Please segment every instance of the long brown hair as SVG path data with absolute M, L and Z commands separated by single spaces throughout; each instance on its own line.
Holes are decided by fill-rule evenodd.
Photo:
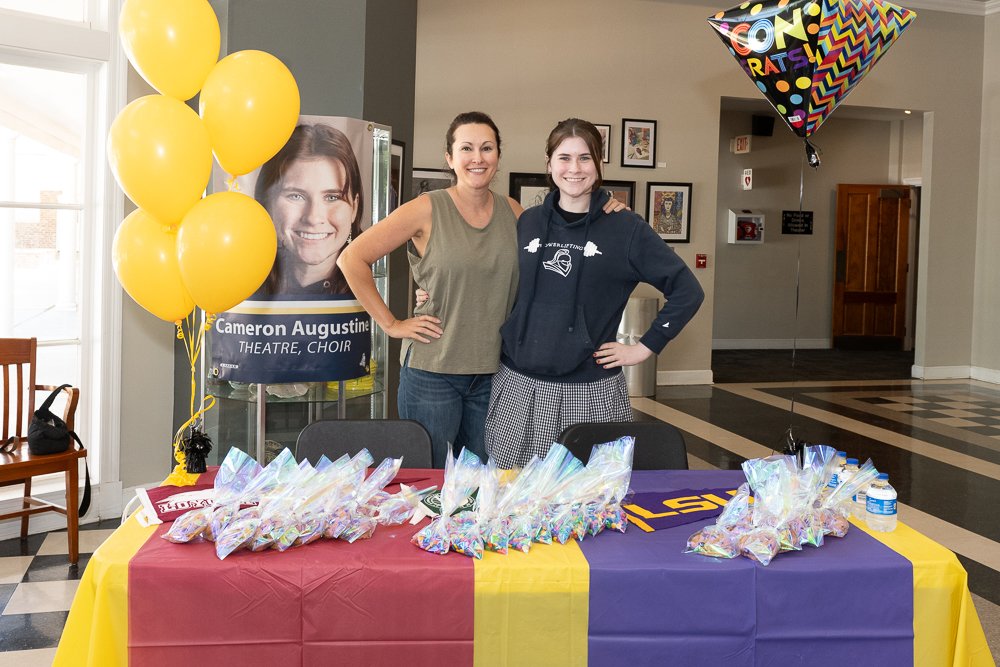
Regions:
M 350 198 L 357 198 L 357 210 L 351 225 L 351 238 L 355 238 L 360 234 L 364 210 L 364 194 L 359 164 L 350 141 L 343 132 L 329 125 L 297 125 L 286 144 L 269 160 L 261 168 L 254 189 L 254 196 L 271 214 L 274 197 L 280 188 L 286 172 L 295 161 L 321 158 L 335 160 L 344 166 L 346 180 L 345 189 Z M 265 294 L 280 294 L 281 255 L 279 251 L 271 271 L 262 287 Z M 330 284 L 327 292 L 333 294 L 350 293 L 350 288 L 336 264 L 327 279 Z

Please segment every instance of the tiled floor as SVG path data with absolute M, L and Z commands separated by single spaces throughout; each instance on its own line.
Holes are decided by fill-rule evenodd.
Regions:
M 77 586 L 91 554 L 107 537 L 117 524 L 117 520 L 84 526 L 80 533 L 80 557 L 77 565 L 70 565 L 65 530 L 31 536 L 26 540 L 13 539 L 0 542 L 0 647 L 0 666 L 32 667 L 51 664 Z
M 1000 503 L 1000 386 L 972 381 L 916 381 L 908 378 L 913 357 L 905 353 L 883 353 L 798 350 L 793 364 L 791 351 L 726 351 L 713 354 L 714 386 L 660 387 L 655 398 L 634 399 L 639 418 L 668 420 L 684 431 L 692 468 L 737 468 L 745 458 L 764 456 L 782 448 L 787 429 L 808 442 L 830 444 L 862 459 L 872 458 L 879 470 L 886 471 L 899 494 L 901 519 L 956 552 L 969 573 L 970 587 L 995 660 L 1000 661 L 1000 525 L 995 518 L 995 509 Z M 50 665 L 76 586 L 91 553 L 118 523 L 113 521 L 83 527 L 79 567 L 68 566 L 64 531 L 0 543 L 0 667 Z

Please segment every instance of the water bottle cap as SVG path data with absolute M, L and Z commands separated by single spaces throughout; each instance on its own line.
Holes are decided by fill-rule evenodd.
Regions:
M 847 458 L 846 463 L 849 465 L 857 465 L 858 463 L 858 459 L 854 458 Z
M 887 473 L 879 473 L 878 475 L 878 479 L 881 480 L 888 480 L 889 476 Z
M 841 457 L 846 458 L 846 451 L 838 451 L 837 453 L 838 457 Z

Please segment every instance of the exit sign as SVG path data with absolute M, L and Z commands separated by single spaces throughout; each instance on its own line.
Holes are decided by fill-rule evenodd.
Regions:
M 751 135 L 741 135 L 736 137 L 732 141 L 732 152 L 736 154 L 745 154 L 751 152 Z

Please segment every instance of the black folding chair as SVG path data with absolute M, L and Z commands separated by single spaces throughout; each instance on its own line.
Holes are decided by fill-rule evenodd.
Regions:
M 613 441 L 623 436 L 635 436 L 633 460 L 633 470 L 688 470 L 686 447 L 681 431 L 669 423 L 657 421 L 634 422 L 579 423 L 567 427 L 560 435 L 558 441 L 566 446 L 572 454 L 585 463 L 589 458 L 591 451 L 595 445 Z
M 431 439 L 425 428 L 418 422 L 411 420 L 322 420 L 310 423 L 300 433 L 296 442 L 296 458 L 300 461 L 306 459 L 315 464 L 324 453 L 329 459 L 335 459 L 346 453 L 352 456 L 363 448 L 367 448 L 377 463 L 388 457 L 398 458 L 403 456 L 403 466 L 410 468 L 431 468 Z

